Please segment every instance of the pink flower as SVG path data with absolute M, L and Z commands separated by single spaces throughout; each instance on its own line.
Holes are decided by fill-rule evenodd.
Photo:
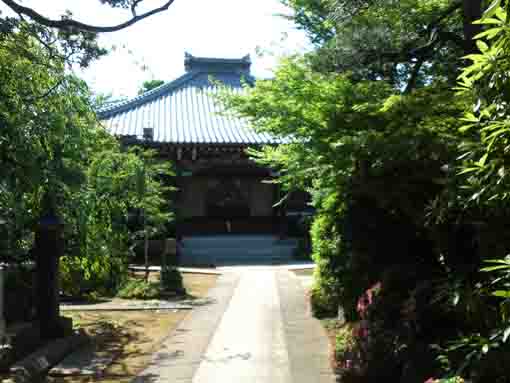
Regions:
M 368 308 L 374 302 L 374 297 L 378 295 L 382 287 L 381 282 L 378 282 L 371 287 L 372 288 L 367 289 L 363 295 L 358 299 L 357 306 L 357 311 L 359 315 L 363 318 L 366 316 Z
M 437 380 L 431 377 L 432 378 L 427 379 L 424 383 L 433 383 L 437 382 Z
M 364 317 L 368 308 L 369 304 L 367 297 L 364 295 L 362 295 L 359 299 L 357 305 L 357 310 L 361 317 Z
M 353 335 L 358 338 L 367 338 L 369 335 L 369 331 L 368 324 L 363 319 L 353 330 Z

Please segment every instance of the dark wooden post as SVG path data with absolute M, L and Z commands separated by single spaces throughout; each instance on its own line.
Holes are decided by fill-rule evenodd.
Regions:
M 50 214 L 41 218 L 40 222 L 37 228 L 35 238 L 35 248 L 37 279 L 37 314 L 40 326 L 42 339 L 50 339 L 63 336 L 65 332 L 59 313 L 59 259 L 64 250 L 63 236 L 63 224 L 56 215 Z
M 285 201 L 282 201 L 283 197 L 282 196 L 281 186 L 279 184 L 278 186 L 278 197 L 280 204 L 278 207 L 278 211 L 279 233 L 279 239 L 285 239 L 287 235 L 287 226 L 286 209 L 286 205 Z

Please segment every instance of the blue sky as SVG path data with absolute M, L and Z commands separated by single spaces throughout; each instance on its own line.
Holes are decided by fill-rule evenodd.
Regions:
M 253 62 L 252 71 L 257 78 L 270 77 L 279 56 L 304 51 L 308 45 L 303 33 L 296 30 L 294 24 L 274 14 L 291 13 L 276 0 L 176 0 L 167 12 L 149 18 L 123 31 L 101 35 L 100 42 L 107 47 L 116 46 L 115 50 L 105 57 L 92 64 L 81 76 L 87 81 L 94 91 L 113 94 L 117 96 L 133 96 L 144 80 L 153 79 L 172 80 L 184 73 L 184 51 L 198 56 L 234 58 L 250 54 Z M 100 25 L 111 24 L 129 18 L 130 13 L 112 9 L 108 6 L 100 5 L 100 1 L 53 0 L 49 1 L 25 0 L 23 4 L 28 5 L 45 14 L 54 17 L 68 9 L 73 12 L 76 19 L 91 22 Z M 144 0 L 150 6 L 156 6 L 164 0 Z M 261 51 L 266 52 L 261 57 L 256 54 Z M 144 72 L 141 67 L 147 68 Z

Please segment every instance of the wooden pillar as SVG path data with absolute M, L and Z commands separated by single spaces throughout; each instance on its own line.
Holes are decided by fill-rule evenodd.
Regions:
M 280 216 L 280 231 L 279 233 L 280 239 L 285 239 L 287 236 L 288 229 L 287 225 L 286 210 L 286 208 L 284 201 L 280 206 L 279 214 Z
M 280 239 L 284 239 L 287 233 L 286 220 L 286 211 L 285 204 L 282 200 L 283 196 L 282 197 L 281 187 L 279 184 L 275 184 L 275 190 L 276 200 L 275 204 L 280 204 L 275 207 L 275 215 L 277 226 L 277 233 Z
M 54 215 L 47 215 L 42 218 L 36 231 L 35 240 L 36 269 L 37 275 L 37 315 L 39 322 L 42 339 L 50 339 L 60 337 L 64 335 L 64 331 L 59 314 L 59 259 L 64 250 L 63 236 L 63 226 L 59 218 Z

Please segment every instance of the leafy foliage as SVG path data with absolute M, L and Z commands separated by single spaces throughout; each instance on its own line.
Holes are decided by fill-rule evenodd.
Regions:
M 131 244 L 138 228 L 130 229 L 127 216 L 135 209 L 144 209 L 147 217 L 145 230 L 151 235 L 164 231 L 166 223 L 171 220 L 163 178 L 172 175 L 169 166 L 159 161 L 154 152 L 137 149 L 126 150 L 98 124 L 90 102 L 90 94 L 85 84 L 65 71 L 65 60 L 53 57 L 31 34 L 21 30 L 0 40 L 0 74 L 5 81 L 0 82 L 0 94 L 3 101 L 0 105 L 0 210 L 2 239 L 0 251 L 3 261 L 24 261 L 32 258 L 30 250 L 33 244 L 33 233 L 40 216 L 50 211 L 58 213 L 65 221 L 66 253 L 61 260 L 62 276 L 62 288 L 68 294 L 81 294 L 96 290 L 104 292 L 116 289 L 124 277 Z M 140 188 L 142 184 L 148 193 L 141 193 Z M 23 47 L 24 52 L 20 53 L 19 47 Z
M 510 94 L 508 90 L 508 75 L 510 67 L 508 56 L 510 49 L 510 39 L 508 15 L 497 0 L 490 9 L 478 23 L 488 27 L 485 31 L 479 34 L 477 42 L 480 52 L 466 56 L 472 63 L 460 74 L 458 90 L 463 94 L 468 93 L 474 95 L 476 102 L 472 109 L 466 113 L 463 119 L 464 124 L 461 130 L 467 134 L 462 146 L 464 154 L 461 165 L 461 172 L 465 176 L 463 180 L 468 195 L 465 194 L 466 202 L 491 206 L 498 209 L 507 205 L 509 185 L 507 170 L 508 139 L 510 130 L 510 110 L 508 106 L 510 99 Z
M 300 1 L 283 1 L 284 4 L 291 6 L 295 13 L 294 18 L 298 26 L 307 31 L 312 42 L 316 43 L 318 49 L 309 55 L 316 70 L 341 72 L 350 71 L 359 79 L 385 79 L 394 86 L 408 91 L 425 85 L 433 78 L 443 78 L 453 85 L 461 63 L 458 58 L 463 52 L 471 53 L 471 42 L 472 29 L 463 27 L 478 18 L 481 11 L 482 0 L 460 0 L 456 1 L 440 0 L 429 1 L 415 0 L 394 1 L 390 0 L 302 0 Z
M 294 10 L 294 14 L 290 16 L 286 15 L 285 17 L 294 21 L 298 27 L 306 32 L 313 44 L 321 45 L 335 37 L 334 30 L 334 20 L 329 17 L 333 8 L 333 2 L 329 0 L 281 0 L 281 3 Z
M 108 289 L 115 289 L 121 284 L 126 273 L 126 260 L 131 253 L 130 244 L 137 238 L 143 237 L 146 231 L 150 237 L 165 230 L 165 224 L 170 220 L 171 216 L 165 194 L 168 188 L 162 186 L 160 176 L 171 173 L 169 167 L 157 161 L 154 152 L 140 152 L 137 148 L 122 152 L 117 143 L 104 132 L 104 140 L 113 146 L 107 151 L 107 145 L 92 156 L 87 173 L 87 182 L 79 192 L 70 197 L 71 206 L 79 207 L 79 211 L 75 211 L 66 220 L 73 221 L 75 230 L 70 233 L 74 242 L 70 252 L 62 261 L 63 267 L 70 269 L 64 276 L 70 276 L 69 283 L 62 286 L 75 290 L 101 286 Z M 128 217 L 132 211 L 144 211 L 146 216 L 145 226 L 140 223 L 130 228 Z M 147 190 L 146 194 L 140 190 L 142 184 Z M 77 269 L 78 274 L 72 272 Z
M 87 97 L 88 93 L 84 84 L 74 77 L 66 74 L 62 62 L 55 62 L 28 35 L 22 32 L 0 41 L 0 70 L 3 80 L 0 86 L 0 93 L 3 101 L 0 105 L 0 123 L 2 127 L 0 143 L 0 169 L 1 181 L 0 214 L 5 222 L 5 229 L 8 235 L 4 244 L 9 250 L 10 256 L 15 258 L 27 251 L 30 243 L 29 235 L 35 224 L 34 218 L 42 214 L 45 210 L 56 206 L 64 194 L 76 189 L 84 179 L 84 168 L 87 154 L 93 149 L 92 144 L 97 131 L 94 115 L 88 106 Z M 25 48 L 35 59 L 29 61 L 24 55 L 20 55 L 16 48 L 20 44 L 24 44 Z
M 182 275 L 180 273 L 177 269 L 178 268 L 172 267 L 167 266 L 162 268 L 161 275 L 161 286 L 163 290 L 168 291 L 172 291 L 181 294 L 185 293 L 185 288 L 184 288 Z
M 119 291 L 117 295 L 118 297 L 128 299 L 143 299 L 147 300 L 152 299 L 158 299 L 160 296 L 160 287 L 158 282 L 148 282 L 143 279 L 133 278 L 135 279 L 129 279 L 122 287 Z

